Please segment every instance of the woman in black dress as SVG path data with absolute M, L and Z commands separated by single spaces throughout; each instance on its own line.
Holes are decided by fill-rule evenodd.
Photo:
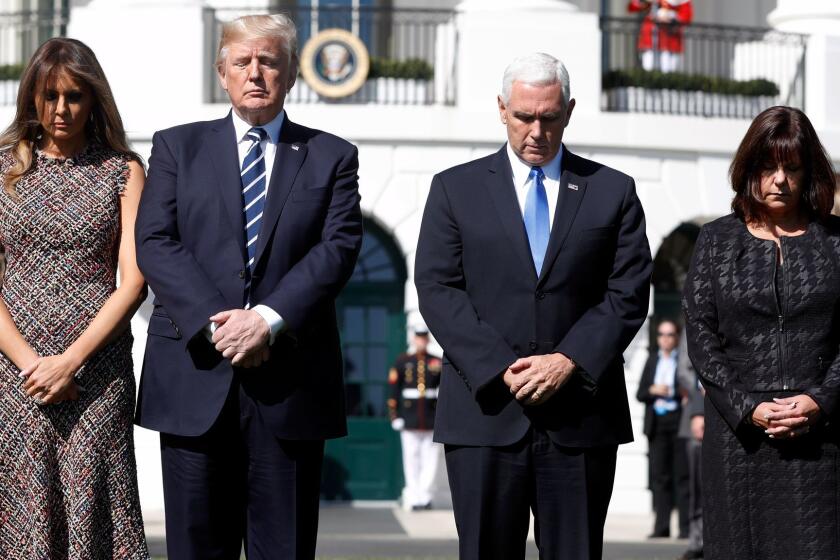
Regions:
M 702 227 L 683 295 L 689 354 L 706 390 L 706 428 L 703 449 L 705 557 L 713 560 L 836 559 L 840 550 L 838 515 L 840 511 L 840 474 L 836 412 L 840 383 L 840 223 L 831 214 L 835 184 L 833 169 L 809 120 L 800 110 L 775 106 L 756 117 L 740 145 L 729 171 L 734 191 L 733 213 Z

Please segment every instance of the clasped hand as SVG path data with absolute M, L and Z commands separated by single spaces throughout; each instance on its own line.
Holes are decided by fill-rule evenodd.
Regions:
M 53 404 L 65 401 L 78 399 L 78 387 L 73 379 L 80 366 L 65 355 L 61 354 L 37 358 L 33 363 L 21 371 L 19 376 L 25 379 L 23 387 L 27 395 L 40 404 Z
M 809 395 L 801 394 L 785 398 L 774 398 L 772 402 L 762 402 L 755 409 L 752 416 L 752 420 L 755 425 L 763 429 L 770 438 L 794 438 L 808 432 L 810 428 L 819 418 L 821 411 L 816 402 Z
M 563 354 L 558 353 L 543 355 L 538 355 L 517 359 L 503 374 L 503 380 L 517 400 L 521 403 L 532 406 L 542 404 L 552 397 L 570 378 L 575 368 L 574 362 Z
M 235 309 L 218 313 L 210 317 L 209 321 L 216 323 L 217 327 L 212 336 L 212 341 L 216 349 L 235 366 L 246 368 L 257 367 L 269 359 L 270 352 L 268 344 L 270 337 L 270 330 L 265 320 L 256 311 Z

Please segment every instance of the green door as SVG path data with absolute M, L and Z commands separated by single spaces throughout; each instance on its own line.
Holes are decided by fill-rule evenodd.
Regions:
M 329 500 L 389 500 L 398 498 L 403 485 L 399 436 L 390 427 L 387 408 L 387 371 L 398 354 L 405 351 L 405 325 L 404 296 L 406 269 L 402 254 L 393 239 L 372 221 L 366 220 L 363 245 L 353 277 L 337 301 L 337 314 L 341 333 L 345 370 L 346 398 L 349 435 L 345 438 L 327 441 L 322 488 L 322 497 Z

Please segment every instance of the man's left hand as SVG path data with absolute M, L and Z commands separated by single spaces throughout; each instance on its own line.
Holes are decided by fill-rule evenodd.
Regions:
M 576 367 L 573 361 L 563 354 L 558 353 L 543 355 L 537 355 L 518 359 L 508 369 L 513 375 L 505 377 L 512 379 L 509 385 L 511 392 L 519 402 L 528 405 L 536 405 L 544 403 L 549 399 L 564 385 L 568 382 Z
M 270 337 L 270 329 L 265 320 L 256 311 L 235 309 L 224 311 L 210 317 L 209 320 L 218 325 L 212 337 L 215 347 L 225 358 L 230 359 L 233 365 L 241 367 L 257 367 L 269 358 L 268 344 Z

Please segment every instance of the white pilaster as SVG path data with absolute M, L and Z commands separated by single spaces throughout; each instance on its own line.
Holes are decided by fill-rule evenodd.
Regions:
M 780 31 L 801 33 L 810 35 L 807 46 L 805 75 L 806 79 L 806 92 L 805 109 L 810 119 L 821 134 L 825 131 L 831 136 L 840 135 L 840 106 L 837 102 L 837 93 L 840 89 L 840 76 L 837 72 L 837 62 L 840 58 L 840 3 L 836 0 L 778 0 L 777 8 L 768 15 L 768 23 Z
M 93 49 L 110 83 L 127 129 L 133 131 L 147 131 L 170 126 L 182 122 L 204 102 L 204 89 L 207 70 L 203 13 L 205 2 L 201 0 L 93 0 L 86 6 L 74 8 L 67 34 L 84 42 Z
M 572 96 L 577 100 L 576 113 L 596 113 L 599 109 L 600 81 L 600 35 L 597 14 L 580 12 L 572 3 L 555 0 L 520 0 L 513 2 L 502 0 L 465 0 L 456 7 L 459 45 L 457 60 L 457 104 L 460 110 L 496 113 L 495 97 L 500 91 L 504 68 L 517 56 L 537 51 L 548 53 L 562 60 L 569 70 Z
M 148 157 L 148 139 L 155 130 L 194 120 L 202 112 L 206 53 L 204 43 L 203 0 L 93 0 L 88 5 L 74 8 L 67 34 L 84 42 L 93 49 L 107 76 L 126 127 L 136 149 Z M 136 427 L 134 439 L 137 459 L 141 506 L 148 521 L 162 519 L 163 501 L 158 434 Z M 135 376 L 139 379 L 151 303 L 147 300 L 133 320 Z
M 829 35 L 840 36 L 840 3 L 836 0 L 777 0 L 777 8 L 768 15 L 768 23 L 773 27 L 782 31 L 810 34 Z

